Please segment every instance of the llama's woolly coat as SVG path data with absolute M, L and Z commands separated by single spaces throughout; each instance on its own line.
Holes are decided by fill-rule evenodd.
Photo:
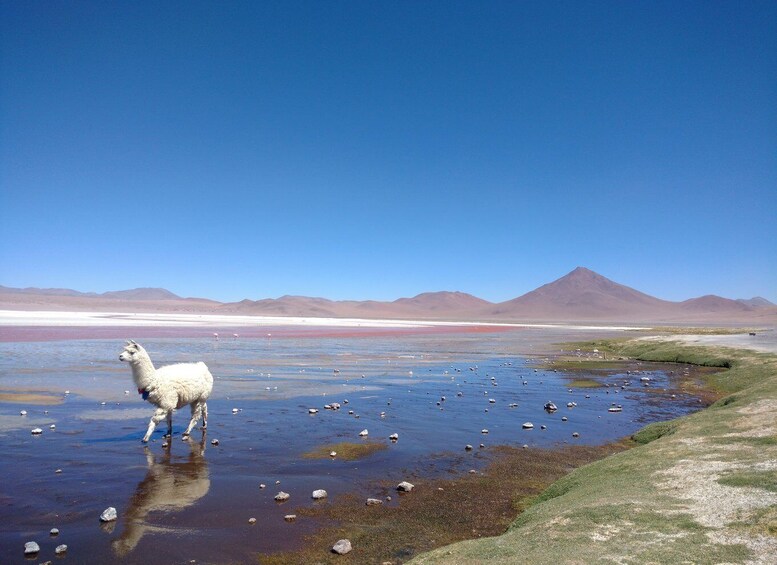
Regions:
M 191 419 L 189 425 L 183 435 L 186 437 L 199 419 L 203 418 L 203 428 L 207 427 L 207 400 L 212 392 L 213 378 L 205 363 L 184 363 L 155 368 L 147 352 L 137 343 L 130 341 L 119 356 L 120 360 L 130 364 L 139 395 L 157 407 L 142 441 L 147 442 L 159 422 L 166 417 L 168 425 L 168 435 L 172 435 L 172 411 L 187 405 L 191 405 Z

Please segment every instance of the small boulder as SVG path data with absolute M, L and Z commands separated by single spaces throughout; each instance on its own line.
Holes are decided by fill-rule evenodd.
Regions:
M 347 539 L 342 539 L 335 543 L 331 551 L 340 555 L 348 554 L 352 550 L 352 546 L 351 542 Z
M 312 498 L 315 500 L 319 500 L 327 497 L 328 495 L 326 491 L 322 489 L 317 489 L 319 490 L 314 490 L 312 494 Z
M 250 517 L 248 521 L 249 524 L 255 524 L 256 522 L 256 518 L 254 517 Z
M 67 552 L 68 547 L 65 543 L 60 545 L 59 545 L 55 548 L 55 552 L 58 556 Z
M 55 536 L 59 534 L 59 532 L 58 528 L 52 528 L 50 531 L 50 535 L 53 536 Z
M 533 429 L 534 426 L 532 422 L 526 422 L 522 424 L 522 428 L 525 429 Z
M 284 515 L 284 520 L 287 522 L 292 522 L 296 520 L 297 516 L 297 515 L 294 514 Z
M 414 485 L 406 481 L 402 481 L 397 487 L 398 492 L 399 491 L 406 492 L 410 492 L 414 487 Z
M 104 510 L 100 516 L 100 521 L 105 522 L 109 522 L 117 520 L 117 510 L 113 507 L 109 507 Z
M 274 499 L 277 501 L 282 502 L 287 500 L 291 497 L 288 493 L 281 491 L 279 493 L 275 495 Z
M 24 551 L 24 555 L 32 555 L 37 554 L 40 550 L 39 546 L 35 541 L 25 542 Z
M 366 506 L 371 506 L 382 505 L 383 501 L 379 499 L 373 498 L 368 498 L 366 502 Z
M 316 414 L 320 411 L 318 409 L 314 408 L 310 408 L 308 411 L 309 414 Z
M 368 436 L 368 432 L 369 433 L 367 429 L 363 429 L 359 434 L 360 437 L 364 437 Z
M 43 430 L 40 428 L 35 428 L 31 430 L 31 434 L 34 435 L 41 435 Z

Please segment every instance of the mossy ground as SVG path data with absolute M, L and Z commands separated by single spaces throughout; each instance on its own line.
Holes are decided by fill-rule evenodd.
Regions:
M 343 442 L 339 443 L 322 445 L 315 449 L 302 455 L 303 458 L 310 459 L 326 459 L 331 457 L 330 453 L 335 452 L 337 458 L 341 460 L 352 461 L 364 458 L 376 452 L 388 448 L 386 442 L 366 441 L 362 442 Z
M 562 478 L 540 494 L 503 535 L 487 539 L 464 541 L 417 557 L 412 563 L 581 563 L 604 562 L 635 563 L 772 563 L 777 551 L 777 497 L 775 477 L 777 456 L 777 356 L 719 348 L 682 346 L 671 342 L 598 340 L 575 346 L 639 360 L 697 364 L 726 370 L 702 373 L 704 384 L 727 396 L 707 409 L 668 423 L 654 423 L 634 435 L 642 445 L 580 468 Z

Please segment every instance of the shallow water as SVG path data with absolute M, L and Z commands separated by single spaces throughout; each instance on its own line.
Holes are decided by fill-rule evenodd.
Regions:
M 526 354 L 570 335 L 525 330 L 483 333 L 286 337 L 261 338 L 159 337 L 142 342 L 157 366 L 184 361 L 205 360 L 216 378 L 207 434 L 197 431 L 188 442 L 179 436 L 189 420 L 186 408 L 174 416 L 174 436 L 168 448 L 162 447 L 163 422 L 146 448 L 140 442 L 153 408 L 135 393 L 129 368 L 117 360 L 123 342 L 98 339 L 37 342 L 0 343 L 0 391 L 49 391 L 59 404 L 33 405 L 0 402 L 0 434 L 4 447 L 0 465 L 3 487 L 0 491 L 0 562 L 22 562 L 24 542 L 34 540 L 42 547 L 35 562 L 53 559 L 56 545 L 68 544 L 67 558 L 79 562 L 176 563 L 246 561 L 257 555 L 295 547 L 316 525 L 305 518 L 289 524 L 282 517 L 300 506 L 329 503 L 311 501 L 312 490 L 326 488 L 331 500 L 348 491 L 380 498 L 392 493 L 377 485 L 384 479 L 397 483 L 412 476 L 447 475 L 486 465 L 490 446 L 504 444 L 549 447 L 567 442 L 599 444 L 629 435 L 650 421 L 672 418 L 700 407 L 698 400 L 673 389 L 674 398 L 656 391 L 674 388 L 672 377 L 660 366 L 641 365 L 639 375 L 594 376 L 606 387 L 570 390 L 569 381 L 582 375 L 538 369 Z M 300 455 L 325 443 L 359 442 L 362 429 L 369 430 L 369 440 L 385 443 L 387 448 L 359 461 L 304 459 Z M 118 508 L 119 521 L 103 527 L 97 518 L 108 505 Z M 543 411 L 543 404 L 550 399 L 560 408 L 555 414 Z M 292 497 L 281 505 L 272 499 L 282 489 Z M 340 411 L 324 410 L 325 403 L 341 402 Z M 621 413 L 607 412 L 612 402 L 623 406 Z M 520 429 L 526 420 L 535 424 L 531 431 Z M 387 441 L 392 432 L 400 435 L 397 444 Z M 29 434 L 35 426 L 44 430 L 40 437 Z M 55 539 L 47 533 L 54 526 L 61 531 Z M 321 411 L 314 416 L 307 413 L 313 406 Z M 649 377 L 649 388 L 639 378 Z

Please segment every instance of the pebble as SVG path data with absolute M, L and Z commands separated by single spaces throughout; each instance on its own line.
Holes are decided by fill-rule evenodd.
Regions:
M 212 445 L 217 446 L 219 445 L 219 440 L 217 439 L 213 439 L 211 442 Z
M 235 414 L 239 412 L 240 410 L 237 408 L 233 408 L 232 411 L 233 414 Z
M 336 457 L 337 453 L 338 452 L 332 451 L 329 454 L 329 456 L 333 458 Z
M 266 488 L 266 485 L 262 483 L 262 484 L 259 485 L 259 488 L 262 489 Z
M 320 411 L 318 409 L 314 408 L 310 408 L 308 411 L 309 414 L 316 414 Z
M 297 516 L 297 515 L 294 514 L 284 515 L 284 520 L 287 522 L 292 522 L 296 520 Z
M 335 543 L 332 548 L 332 552 L 342 555 L 349 553 L 352 549 L 352 545 L 349 539 L 342 539 Z
M 359 436 L 363 437 L 367 436 L 369 432 L 368 431 L 366 428 L 359 433 Z
M 489 433 L 488 429 L 482 429 L 481 432 L 483 434 L 487 434 Z
M 61 555 L 67 551 L 68 547 L 66 544 L 61 544 L 56 547 L 55 552 L 57 555 Z
M 398 440 L 398 434 L 396 433 L 394 433 L 389 436 L 389 439 L 394 442 Z
M 414 485 L 406 481 L 403 481 L 396 487 L 398 491 L 406 492 L 410 492 L 414 487 Z
M 533 429 L 534 425 L 530 422 L 526 422 L 522 424 L 522 428 L 525 429 Z
M 564 422 L 568 421 L 568 418 L 567 417 L 563 417 L 560 419 Z
M 50 427 L 51 431 L 52 430 L 56 429 L 56 425 L 55 424 L 51 424 Z
M 50 531 L 50 535 L 53 536 L 55 536 L 59 534 L 59 532 L 58 528 L 52 528 Z
M 41 435 L 43 430 L 40 428 L 35 428 L 31 430 L 31 434 L 34 435 Z
M 25 410 L 21 410 L 20 413 L 21 416 L 25 416 L 27 415 L 27 411 Z
M 315 500 L 319 500 L 327 497 L 328 495 L 326 491 L 322 489 L 317 489 L 319 490 L 314 490 L 312 494 L 312 498 Z
M 545 425 L 541 425 L 540 428 L 541 426 L 541 430 L 546 430 L 547 428 L 547 426 Z
M 573 432 L 572 435 L 572 437 L 577 438 L 581 435 L 580 434 L 576 432 Z
M 117 519 L 117 510 L 113 507 L 109 507 L 104 510 L 100 516 L 100 521 L 104 522 L 108 522 L 113 521 Z
M 24 551 L 24 555 L 31 555 L 36 554 L 40 551 L 40 547 L 35 541 L 25 542 Z
M 62 469 L 57 469 L 56 468 L 55 473 L 58 474 L 62 473 Z
M 287 492 L 280 491 L 279 493 L 275 495 L 274 499 L 277 501 L 284 501 L 289 500 L 290 496 Z
M 249 524 L 255 524 L 256 522 L 256 518 L 254 517 L 252 517 L 248 519 Z
M 383 501 L 379 499 L 373 498 L 368 498 L 365 505 L 369 506 L 382 505 Z

